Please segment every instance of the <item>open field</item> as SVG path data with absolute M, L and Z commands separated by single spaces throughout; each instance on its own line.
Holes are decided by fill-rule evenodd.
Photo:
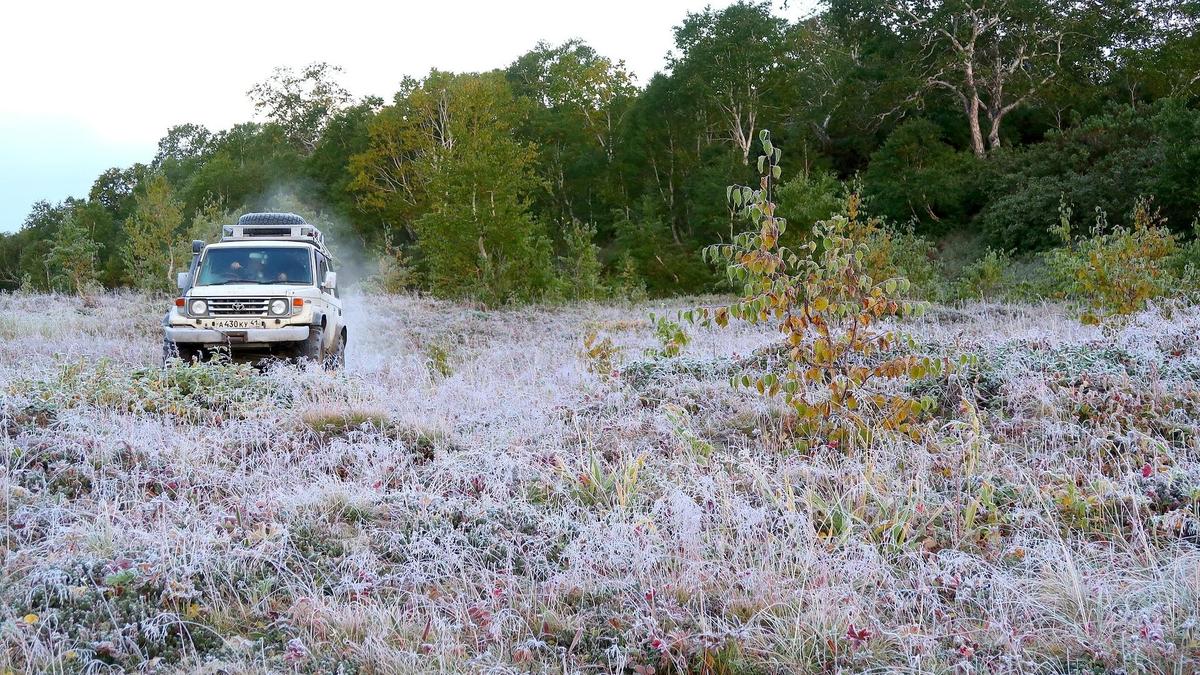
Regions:
M 263 377 L 229 365 L 159 370 L 161 302 L 128 295 L 103 296 L 92 310 L 63 297 L 0 295 L 0 449 L 4 456 L 0 672 L 132 670 L 366 672 L 781 672 L 886 669 L 944 672 L 1196 672 L 1200 663 L 1200 309 L 1140 314 L 1122 329 L 1086 328 L 1056 307 L 977 305 L 933 312 L 912 326 L 926 350 L 979 355 L 974 371 L 919 386 L 942 403 L 923 440 L 889 440 L 855 455 L 825 446 L 800 454 L 780 445 L 779 404 L 728 385 L 733 370 L 774 338 L 754 328 L 689 329 L 694 341 L 674 360 L 645 356 L 656 343 L 646 315 L 662 306 L 592 306 L 488 312 L 419 298 L 353 298 L 347 368 L 334 376 L 284 366 Z M 603 369 L 580 355 L 588 329 L 624 348 Z

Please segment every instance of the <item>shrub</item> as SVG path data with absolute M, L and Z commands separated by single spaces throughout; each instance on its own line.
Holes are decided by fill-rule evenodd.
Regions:
M 596 330 L 589 330 L 584 336 L 583 349 L 579 355 L 585 360 L 589 372 L 604 376 L 613 373 L 616 369 L 616 358 L 622 349 L 614 344 L 611 338 L 607 336 L 600 338 Z
M 402 247 L 395 243 L 389 232 L 384 238 L 383 247 L 377 261 L 377 269 L 376 273 L 364 281 L 363 289 L 369 292 L 388 294 L 397 294 L 415 286 L 416 276 L 411 264 L 411 260 Z
M 871 276 L 866 260 L 871 252 L 867 242 L 880 225 L 877 220 L 860 220 L 860 197 L 850 195 L 845 213 L 815 224 L 808 244 L 796 252 L 778 244 L 787 227 L 786 219 L 777 216 L 771 188 L 781 175 L 780 150 L 774 147 L 766 130 L 759 136 L 765 154 L 759 158 L 760 187 L 731 186 L 727 194 L 734 208 L 749 220 L 751 228 L 737 235 L 731 243 L 707 247 L 704 258 L 722 261 L 730 281 L 741 286 L 741 297 L 731 305 L 698 310 L 701 319 L 724 327 L 733 319 L 756 323 L 773 322 L 784 336 L 789 350 L 782 372 L 770 372 L 756 378 L 747 373 L 733 377 L 735 385 L 752 386 L 770 397 L 782 393 L 797 418 L 794 428 L 803 447 L 821 440 L 844 441 L 853 445 L 867 440 L 878 429 L 919 436 L 915 422 L 924 405 L 884 384 L 890 379 L 919 378 L 942 371 L 942 363 L 900 351 L 915 344 L 905 333 L 879 325 L 885 318 L 902 318 L 920 309 L 902 300 L 911 283 L 901 277 L 878 279 Z M 684 314 L 693 319 L 696 311 Z
M 780 216 L 786 219 L 792 225 L 789 231 L 780 236 L 784 246 L 795 246 L 806 240 L 814 223 L 824 220 L 842 211 L 845 203 L 846 186 L 831 172 L 818 170 L 809 172 L 791 179 L 777 189 Z
M 863 261 L 865 270 L 872 278 L 881 279 L 896 277 L 908 280 L 913 296 L 929 299 L 938 298 L 942 289 L 942 274 L 935 257 L 935 248 L 927 239 L 915 233 L 912 227 L 899 228 L 886 224 L 880 219 L 868 219 L 861 224 L 861 236 L 867 251 Z
M 599 248 L 594 242 L 596 231 L 595 226 L 575 220 L 565 232 L 565 255 L 559 259 L 562 277 L 561 283 L 565 297 L 577 300 L 592 300 L 604 297 L 605 289 L 601 279 L 602 267 L 599 258 Z
M 873 155 L 864 178 L 866 193 L 873 208 L 885 217 L 902 222 L 913 221 L 923 232 L 942 233 L 966 220 L 976 201 L 975 170 L 978 163 L 971 153 L 959 152 L 942 140 L 942 130 L 935 124 L 925 119 L 913 119 L 899 126 Z
M 689 337 L 678 322 L 651 314 L 649 319 L 654 327 L 654 333 L 660 344 L 660 348 L 645 350 L 648 356 L 663 358 L 672 358 L 679 355 L 684 347 L 691 341 Z
M 1095 324 L 1107 316 L 1131 314 L 1144 308 L 1148 301 L 1170 293 L 1179 281 L 1170 268 L 1178 249 L 1176 238 L 1165 226 L 1160 214 L 1152 208 L 1150 199 L 1139 199 L 1136 203 L 1129 227 L 1109 226 L 1104 210 L 1098 210 L 1091 236 L 1071 241 L 1071 208 L 1064 199 L 1060 207 L 1060 224 L 1055 232 L 1067 242 L 1065 246 L 1050 252 L 1046 258 L 1071 295 L 1084 303 L 1083 321 Z
M 1008 256 L 1003 252 L 988 248 L 984 256 L 978 260 L 966 266 L 958 283 L 958 297 L 989 300 L 995 298 L 1002 292 L 1005 285 L 1005 276 L 1010 262 Z
M 1092 117 L 1067 132 L 1051 132 L 1043 143 L 998 151 L 984 166 L 981 187 L 993 197 L 977 216 L 976 225 L 996 245 L 1008 250 L 1029 251 L 1052 249 L 1058 242 L 1054 234 L 1056 207 L 1063 196 L 1080 212 L 1091 212 L 1098 208 L 1110 216 L 1114 225 L 1133 226 L 1123 215 L 1131 213 L 1131 195 L 1154 195 L 1165 219 L 1177 227 L 1187 224 L 1200 207 L 1200 194 L 1196 191 L 1194 178 L 1200 167 L 1200 155 L 1193 150 L 1200 145 L 1200 113 L 1172 100 L 1150 106 L 1123 106 Z

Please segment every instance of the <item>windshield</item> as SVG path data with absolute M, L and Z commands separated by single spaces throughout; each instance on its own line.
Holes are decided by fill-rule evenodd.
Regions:
M 309 250 L 304 248 L 288 247 L 265 247 L 261 248 L 232 247 L 208 249 L 201 264 L 196 286 L 243 283 L 258 284 L 283 284 L 306 285 L 312 284 L 312 274 Z

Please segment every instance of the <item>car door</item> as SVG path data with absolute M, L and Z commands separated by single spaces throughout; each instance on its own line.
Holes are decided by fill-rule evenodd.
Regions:
M 324 254 L 316 252 L 318 277 L 318 284 L 321 288 L 321 298 L 326 308 L 327 326 L 327 339 L 331 348 L 336 344 L 337 337 L 340 333 L 343 325 L 342 305 L 337 287 L 330 289 L 323 286 L 327 272 L 333 271 L 331 262 Z

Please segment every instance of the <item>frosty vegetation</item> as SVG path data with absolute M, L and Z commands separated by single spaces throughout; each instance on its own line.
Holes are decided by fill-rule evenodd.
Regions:
M 157 368 L 162 302 L 137 295 L 100 295 L 91 309 L 61 296 L 0 295 L 0 429 L 3 547 L 0 671 L 102 672 L 177 668 L 184 671 L 781 672 L 892 669 L 974 672 L 1189 672 L 1200 660 L 1200 343 L 1200 309 L 1148 309 L 1117 325 L 1086 326 L 1060 307 L 974 304 L 905 321 L 926 356 L 974 354 L 973 366 L 904 386 L 927 403 L 920 436 L 879 436 L 868 447 L 791 447 L 783 440 L 784 401 L 729 386 L 733 374 L 768 369 L 778 334 L 749 324 L 664 330 L 648 319 L 714 300 L 681 299 L 669 305 L 579 305 L 480 312 L 469 306 L 403 296 L 353 297 L 347 367 L 335 375 L 283 365 L 263 376 L 239 365 Z

